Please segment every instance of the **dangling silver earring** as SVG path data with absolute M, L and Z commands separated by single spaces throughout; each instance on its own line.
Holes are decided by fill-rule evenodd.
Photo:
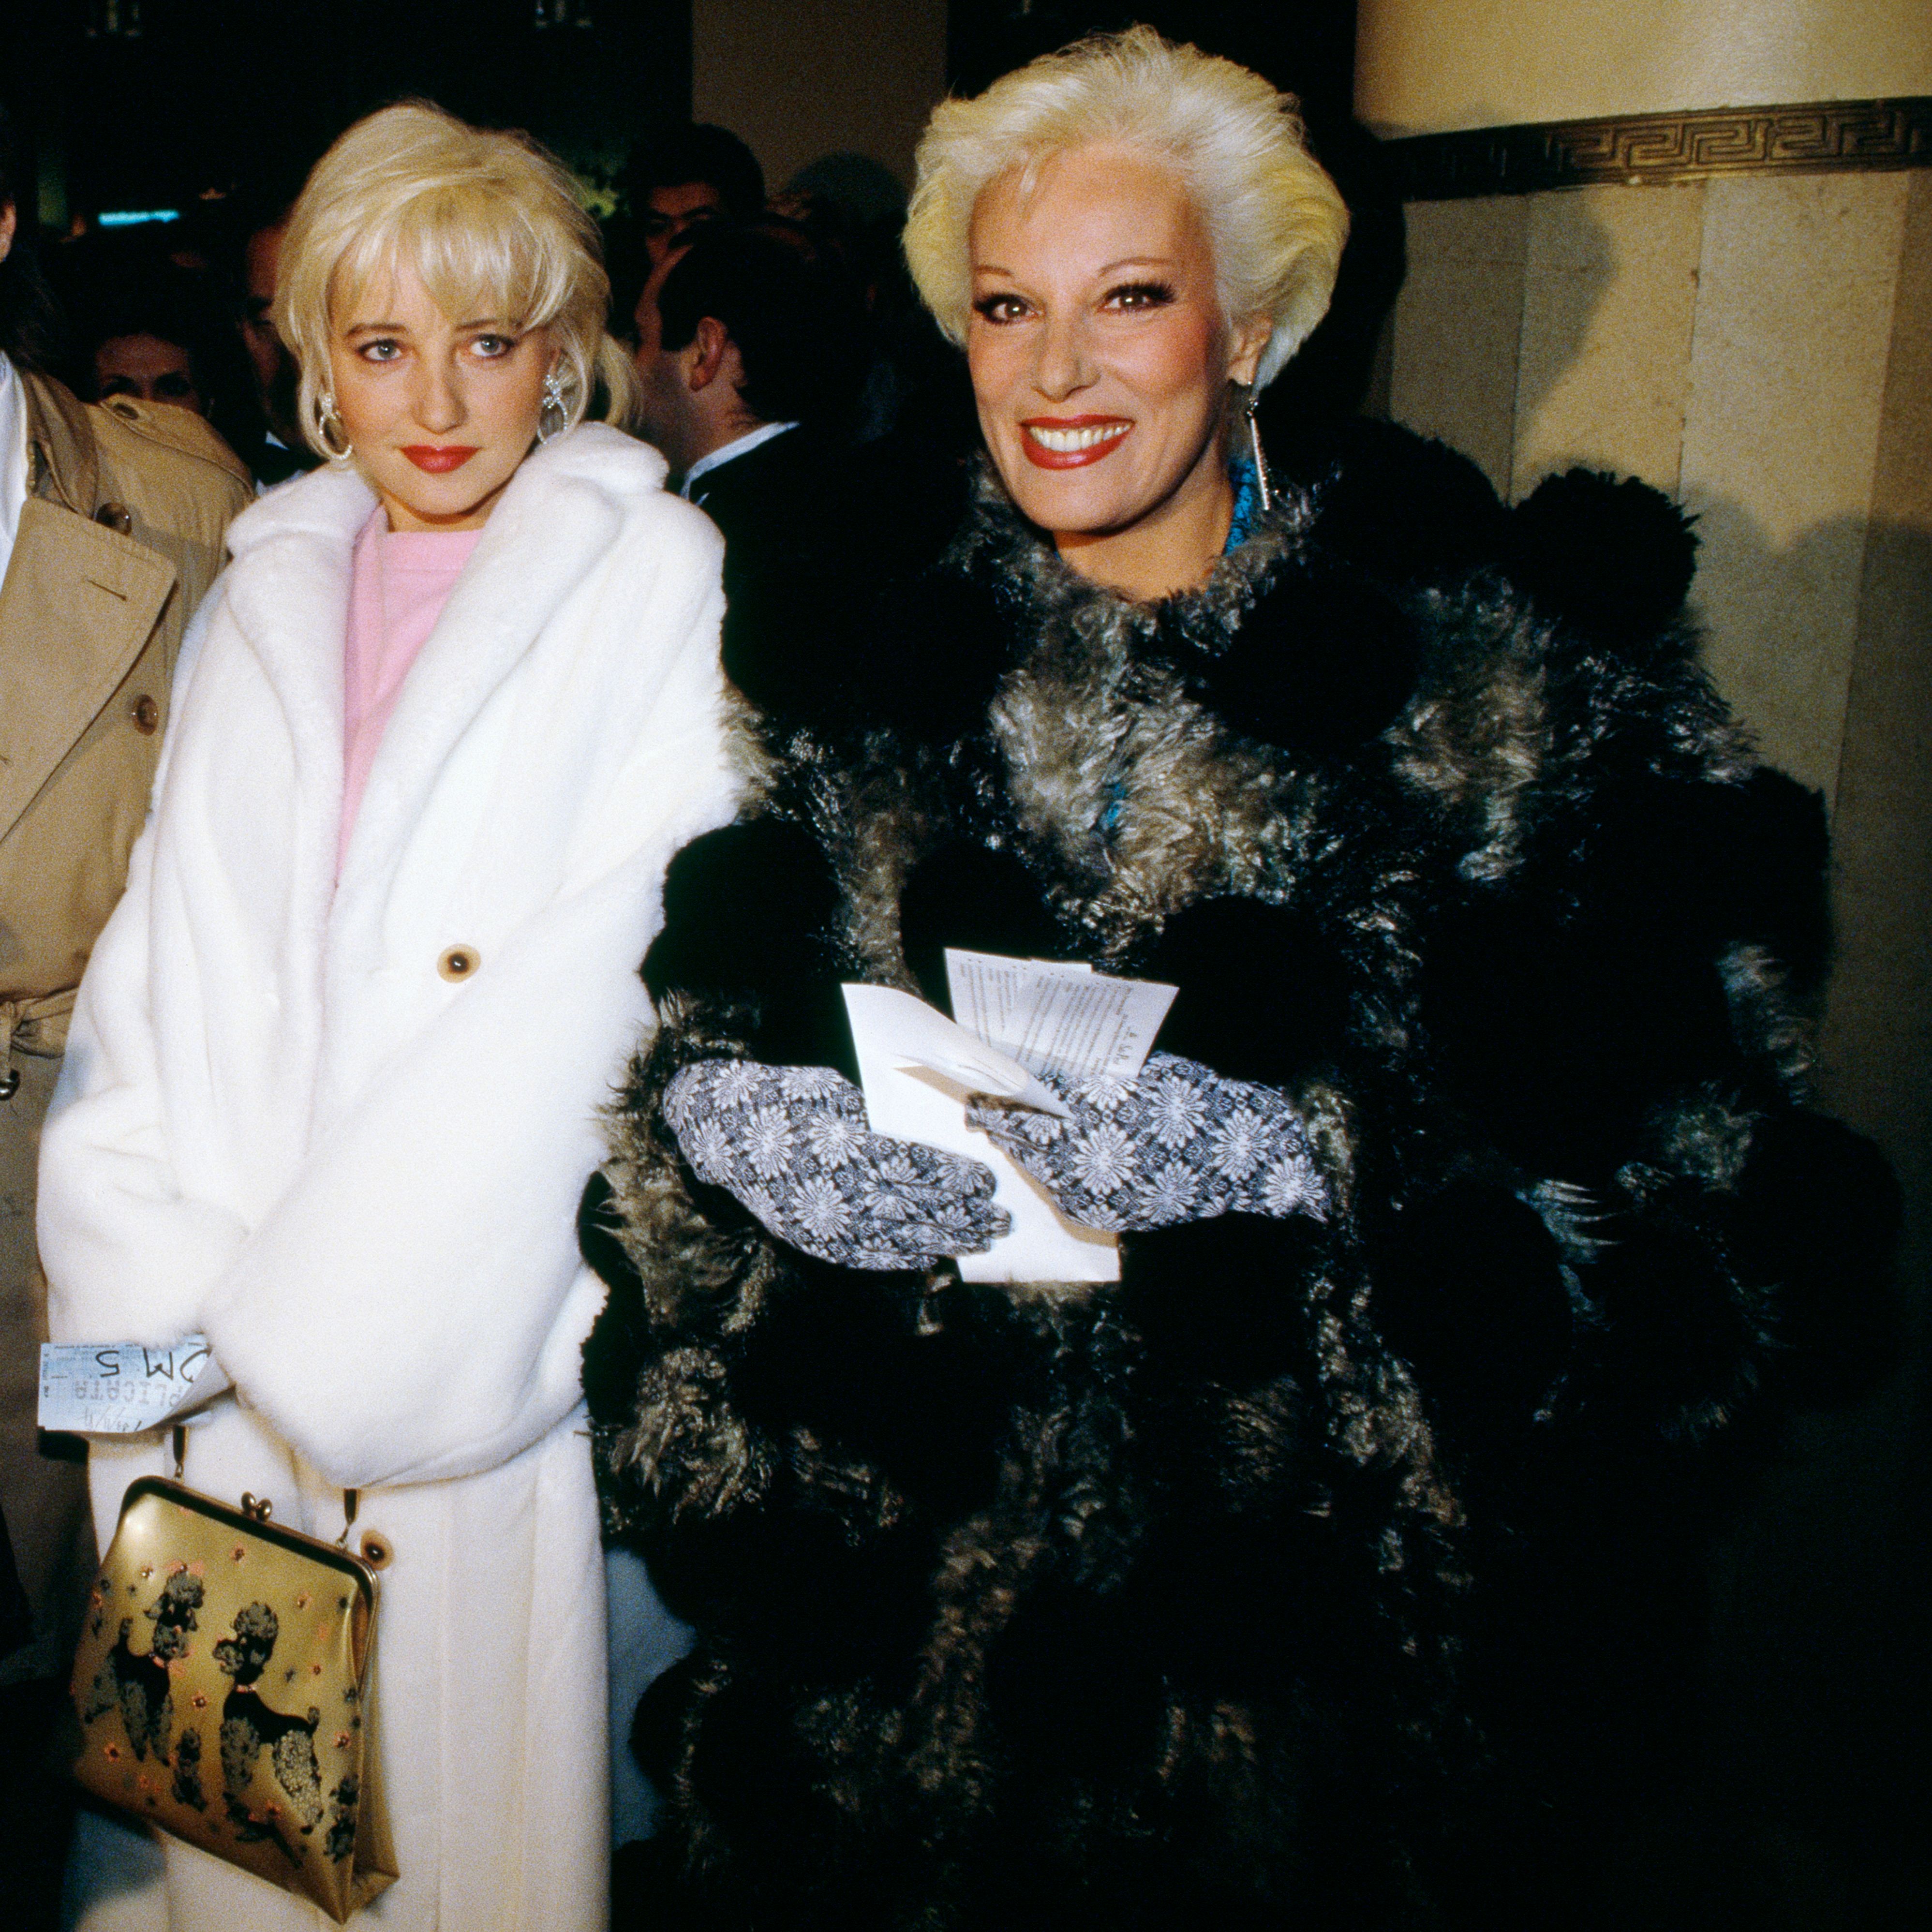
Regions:
M 317 392 L 314 404 L 317 439 L 330 460 L 338 463 L 346 462 L 352 454 L 352 448 L 340 418 L 332 395 L 326 391 Z
M 553 365 L 545 376 L 537 434 L 538 442 L 544 442 L 569 425 L 564 380 L 560 365 Z
M 1245 392 L 1243 408 L 1256 481 L 1257 499 L 1259 512 L 1264 514 L 1272 507 L 1273 495 L 1270 477 L 1259 437 L 1256 416 L 1259 392 L 1251 386 Z

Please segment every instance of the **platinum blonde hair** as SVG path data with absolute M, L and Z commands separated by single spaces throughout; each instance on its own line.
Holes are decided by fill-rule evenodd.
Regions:
M 488 316 L 518 332 L 543 326 L 555 332 L 566 416 L 572 426 L 583 418 L 599 380 L 609 394 L 605 418 L 623 427 L 634 418 L 638 394 L 634 364 L 605 331 L 610 290 L 596 228 L 564 167 L 524 135 L 474 128 L 428 103 L 406 102 L 377 111 L 349 128 L 315 165 L 292 211 L 281 248 L 274 322 L 301 367 L 299 419 L 304 437 L 322 455 L 334 454 L 320 436 L 317 399 L 327 392 L 331 313 L 399 263 L 408 263 L 446 316 Z
M 1144 26 L 1085 39 L 1006 74 L 976 98 L 946 100 L 935 110 L 916 152 L 917 180 L 904 230 L 904 250 L 916 285 L 945 334 L 963 346 L 971 306 L 970 220 L 980 194 L 995 180 L 1017 168 L 1027 189 L 1043 164 L 1060 152 L 1100 144 L 1129 148 L 1173 170 L 1182 181 L 1210 237 L 1223 314 L 1231 323 L 1266 314 L 1274 328 L 1257 369 L 1256 388 L 1273 379 L 1326 313 L 1349 225 L 1346 207 L 1333 182 L 1308 152 L 1296 102 L 1252 71 L 1189 46 L 1175 46 Z

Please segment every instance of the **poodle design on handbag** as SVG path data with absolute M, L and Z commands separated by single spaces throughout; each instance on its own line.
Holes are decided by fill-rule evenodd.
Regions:
M 320 1775 L 314 1741 L 321 1713 L 312 1706 L 303 1718 L 276 1712 L 264 1704 L 256 1687 L 274 1652 L 280 1625 L 272 1607 L 260 1602 L 245 1605 L 234 1617 L 232 1637 L 215 1643 L 212 1653 L 220 1669 L 234 1681 L 224 1704 L 219 1735 L 228 1816 L 243 1840 L 275 1839 L 293 1862 L 298 1862 L 278 1830 L 273 1806 L 265 1817 L 251 1812 L 246 1800 L 260 1755 L 268 1750 L 276 1782 L 289 1801 L 290 1814 L 303 1834 L 312 1831 L 324 1812 Z
M 200 1765 L 202 1748 L 201 1732 L 192 1728 L 184 1728 L 176 1748 L 172 1794 L 176 1802 L 198 1810 L 206 1810 L 207 1801 L 200 1782 Z
M 102 1661 L 82 1718 L 88 1724 L 118 1706 L 135 1757 L 143 1760 L 151 1748 L 158 1758 L 166 1759 L 173 1720 L 170 1663 L 188 1653 L 188 1634 L 196 1628 L 196 1613 L 204 1600 L 202 1581 L 182 1570 L 169 1576 L 158 1600 L 142 1613 L 155 1624 L 149 1652 L 138 1653 L 130 1646 L 134 1618 L 122 1618 L 116 1642 Z

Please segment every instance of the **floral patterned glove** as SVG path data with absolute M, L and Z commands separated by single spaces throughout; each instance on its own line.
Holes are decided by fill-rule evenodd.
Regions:
M 1273 1088 L 1225 1078 L 1198 1063 L 1157 1052 L 1135 1079 L 1046 1076 L 1046 1082 L 1070 1108 L 1070 1120 L 985 1097 L 969 1106 L 968 1118 L 1044 1186 L 1069 1220 L 1107 1231 L 1144 1230 L 1239 1211 L 1283 1219 L 1303 1212 L 1325 1219 L 1329 1192 L 1314 1163 L 1301 1123 L 1286 1096 Z
M 667 1087 L 662 1111 L 687 1161 L 702 1180 L 726 1189 L 773 1234 L 821 1261 L 870 1270 L 926 1268 L 941 1256 L 982 1250 L 1010 1229 L 1010 1216 L 992 1201 L 995 1178 L 986 1166 L 926 1146 L 871 1132 L 862 1093 L 832 1069 L 772 1066 L 740 1060 L 707 1060 L 684 1066 Z

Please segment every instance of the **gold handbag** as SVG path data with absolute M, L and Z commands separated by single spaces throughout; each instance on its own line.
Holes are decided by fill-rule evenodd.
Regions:
M 131 1484 L 92 1598 L 70 1688 L 81 1736 L 73 1768 L 81 1784 L 103 1800 L 316 1904 L 340 1924 L 394 1880 L 398 1871 L 379 1783 L 372 1681 L 377 1576 L 371 1564 L 351 1551 L 270 1522 L 270 1504 L 245 1496 L 238 1510 L 160 1477 Z

